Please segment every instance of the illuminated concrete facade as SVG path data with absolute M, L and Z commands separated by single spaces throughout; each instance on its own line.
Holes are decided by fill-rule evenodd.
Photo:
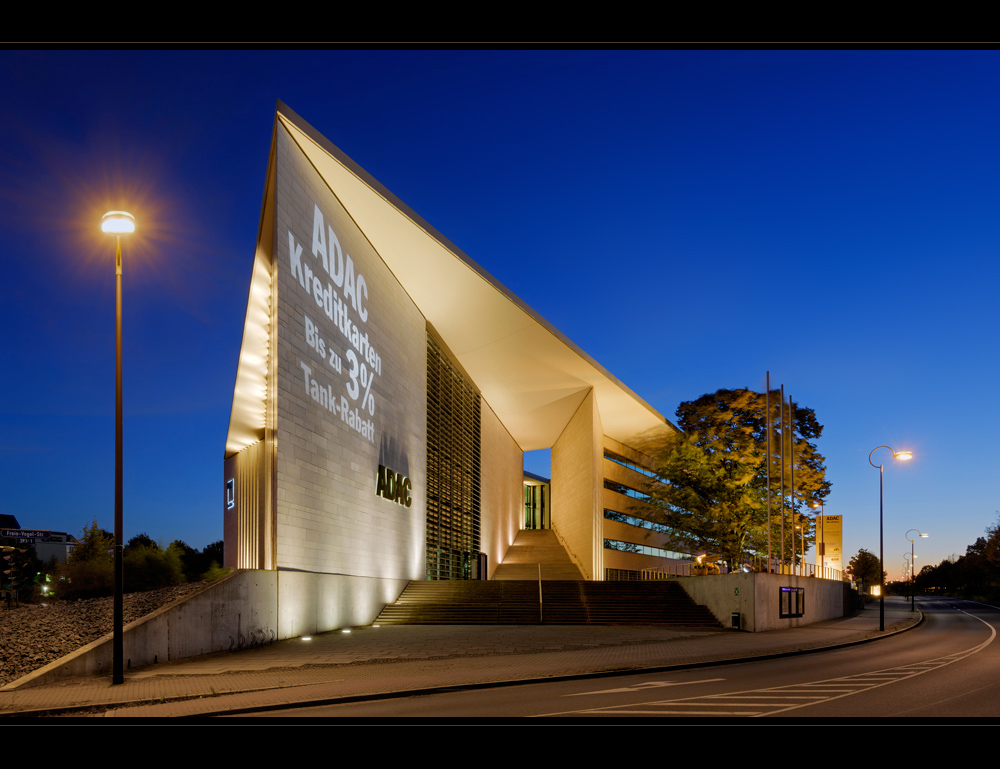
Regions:
M 523 524 L 523 451 L 544 448 L 552 449 L 551 524 L 587 579 L 604 579 L 608 569 L 640 569 L 663 559 L 604 548 L 606 539 L 657 545 L 655 534 L 605 516 L 605 510 L 624 512 L 629 500 L 615 489 L 638 486 L 641 475 L 607 455 L 648 464 L 640 449 L 676 429 L 282 104 L 278 105 L 225 458 L 225 538 L 227 566 L 285 572 L 297 591 L 313 592 L 311 614 L 323 615 L 324 592 L 354 606 L 349 620 L 342 616 L 317 620 L 319 631 L 349 621 L 357 625 L 397 594 L 406 581 L 434 574 L 462 525 L 452 520 L 457 507 L 475 506 L 477 524 L 462 535 L 479 551 L 459 565 L 466 577 L 490 577 Z M 461 481 L 452 481 L 450 444 L 459 431 L 466 447 Z M 461 417 L 451 395 L 440 379 L 461 383 L 466 393 Z

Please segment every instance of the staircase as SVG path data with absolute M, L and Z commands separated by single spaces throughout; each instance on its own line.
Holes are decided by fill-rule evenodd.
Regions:
M 706 607 L 696 605 L 676 581 L 632 582 L 586 582 L 579 580 L 543 580 L 539 603 L 539 581 L 495 580 L 491 581 L 411 581 L 397 601 L 386 606 L 374 624 L 451 624 L 482 625 L 544 624 L 549 625 L 640 625 L 721 629 L 720 624 Z
M 552 530 L 520 530 L 492 576 L 492 581 L 504 581 L 521 580 L 538 581 L 540 571 L 542 580 L 584 580 L 583 575 L 563 547 Z
M 521 530 L 489 581 L 411 581 L 395 602 L 386 606 L 374 624 L 557 625 L 639 625 L 720 628 L 720 624 L 706 607 L 696 605 L 678 583 L 670 581 L 587 582 L 552 530 Z

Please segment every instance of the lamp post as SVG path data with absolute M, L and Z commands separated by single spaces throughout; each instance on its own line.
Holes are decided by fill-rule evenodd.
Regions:
M 911 603 L 911 612 L 915 611 L 915 566 L 914 561 L 915 557 L 914 550 L 914 540 L 908 536 L 912 532 L 916 532 L 919 537 L 926 538 L 930 535 L 923 533 L 916 529 L 909 529 L 905 535 L 906 539 L 910 541 L 911 546 L 910 559 L 910 581 Z
M 875 465 L 871 458 L 875 451 L 882 448 L 890 450 L 894 459 L 904 460 L 908 460 L 912 458 L 912 452 L 906 451 L 897 452 L 889 446 L 878 446 L 870 452 L 869 459 L 870 464 L 878 469 L 880 474 L 880 514 L 879 518 L 880 532 L 879 583 L 880 581 L 880 631 L 884 631 L 884 597 L 885 593 L 884 574 L 883 529 L 883 483 L 884 465 Z
M 116 443 L 115 466 L 115 533 L 114 580 L 115 585 L 113 619 L 113 657 L 112 684 L 124 683 L 123 662 L 123 489 L 122 455 L 123 451 L 122 411 L 122 272 L 121 235 L 134 232 L 135 227 L 134 216 L 122 211 L 110 211 L 102 217 L 102 231 L 116 236 L 116 420 L 115 437 Z

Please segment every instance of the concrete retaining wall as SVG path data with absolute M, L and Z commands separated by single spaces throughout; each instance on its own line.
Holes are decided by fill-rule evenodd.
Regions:
M 843 583 L 839 581 L 766 573 L 735 573 L 731 574 L 680 578 L 677 580 L 696 603 L 707 606 L 725 628 L 731 627 L 732 612 L 740 613 L 740 629 L 756 632 L 802 626 L 845 615 Z M 804 612 L 802 617 L 780 617 L 780 591 L 782 587 L 804 588 Z
M 213 652 L 245 647 L 255 642 L 279 640 L 343 628 L 370 625 L 386 604 L 396 600 L 408 582 L 404 579 L 384 579 L 270 570 L 239 570 L 197 592 L 127 625 L 124 630 L 124 650 L 126 669 Z M 50 682 L 55 679 L 79 675 L 110 674 L 112 666 L 112 634 L 108 635 L 4 687 L 10 689 Z
M 286 571 L 239 570 L 200 591 L 124 627 L 125 669 L 242 647 L 255 643 L 371 624 L 385 605 L 396 600 L 406 585 L 406 579 L 382 579 Z M 740 614 L 742 629 L 753 632 L 801 626 L 845 615 L 843 582 L 772 574 L 734 574 L 682 578 L 678 580 L 695 602 L 707 606 L 725 627 L 730 627 L 732 611 Z M 77 675 L 109 674 L 112 666 L 112 638 L 111 634 L 2 688 L 9 690 Z M 801 618 L 779 618 L 779 596 L 781 587 L 804 587 L 805 611 Z

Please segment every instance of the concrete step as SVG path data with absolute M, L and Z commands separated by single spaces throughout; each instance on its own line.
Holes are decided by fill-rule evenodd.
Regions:
M 552 530 L 522 530 L 518 534 L 492 576 L 493 581 L 539 580 L 539 564 L 541 567 L 541 580 L 583 580 L 583 576 L 561 544 Z
M 645 625 L 720 628 L 719 624 L 705 607 L 696 605 L 676 582 L 585 582 L 581 580 L 542 581 L 540 604 L 538 580 L 511 581 L 425 581 L 411 582 L 396 602 L 385 607 L 375 624 L 572 624 Z

